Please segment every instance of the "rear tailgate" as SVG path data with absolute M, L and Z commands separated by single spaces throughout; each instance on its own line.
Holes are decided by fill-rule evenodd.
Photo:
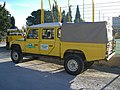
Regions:
M 106 55 L 108 61 L 115 53 L 115 45 L 116 47 L 115 42 L 113 35 L 113 29 L 110 24 L 108 24 L 106 25 L 107 29 L 107 35 L 108 41 L 106 45 Z

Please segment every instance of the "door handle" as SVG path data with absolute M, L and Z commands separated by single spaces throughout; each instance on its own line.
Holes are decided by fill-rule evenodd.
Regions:
M 53 45 L 49 45 L 49 47 L 53 47 Z

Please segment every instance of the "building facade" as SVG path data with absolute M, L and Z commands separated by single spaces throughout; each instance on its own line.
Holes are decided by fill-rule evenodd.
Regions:
M 115 32 L 119 33 L 120 35 L 120 16 L 118 17 L 112 17 L 112 26 Z

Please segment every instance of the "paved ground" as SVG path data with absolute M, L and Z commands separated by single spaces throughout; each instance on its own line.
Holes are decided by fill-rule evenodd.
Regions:
M 47 59 L 44 57 L 43 57 L 38 60 L 33 60 L 27 59 L 26 62 L 20 63 L 15 65 L 11 60 L 10 57 L 10 51 L 7 51 L 3 46 L 6 44 L 0 44 L 0 90 L 120 90 L 120 68 L 116 67 L 112 68 L 100 66 L 93 65 L 92 67 L 83 73 L 79 75 L 75 76 L 72 76 L 66 73 L 64 70 L 63 65 L 62 67 L 63 62 L 58 60 L 54 60 L 51 58 Z

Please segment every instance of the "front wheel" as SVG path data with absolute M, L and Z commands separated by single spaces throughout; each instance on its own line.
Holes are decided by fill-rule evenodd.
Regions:
M 11 53 L 11 58 L 13 62 L 17 64 L 18 63 L 22 61 L 23 59 L 23 57 L 22 52 L 21 52 L 18 50 L 12 50 Z
M 66 55 L 64 63 L 64 67 L 67 73 L 71 74 L 72 75 L 77 75 L 82 72 L 83 72 L 84 68 L 84 60 L 81 60 L 83 59 L 79 56 L 75 54 L 71 54 L 67 56 Z

